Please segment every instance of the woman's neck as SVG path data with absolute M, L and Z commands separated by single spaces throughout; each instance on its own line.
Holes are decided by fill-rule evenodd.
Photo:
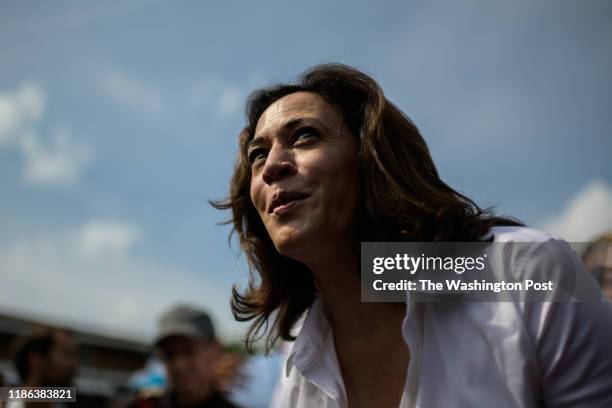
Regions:
M 359 253 L 354 251 L 346 251 L 343 256 L 335 256 L 326 260 L 322 257 L 317 260 L 316 267 L 311 268 L 318 289 L 335 333 L 343 333 L 347 334 L 354 333 L 362 336 L 375 327 L 379 330 L 381 325 L 385 325 L 386 322 L 397 322 L 398 313 L 403 316 L 404 306 L 400 304 L 384 303 L 375 303 L 361 302 L 361 283 L 359 265 Z

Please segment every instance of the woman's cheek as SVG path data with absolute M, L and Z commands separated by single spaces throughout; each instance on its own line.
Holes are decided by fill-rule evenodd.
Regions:
M 256 180 L 254 180 L 251 185 L 250 192 L 251 201 L 256 209 L 260 214 L 261 216 L 262 212 L 262 205 L 261 188 L 258 184 Z

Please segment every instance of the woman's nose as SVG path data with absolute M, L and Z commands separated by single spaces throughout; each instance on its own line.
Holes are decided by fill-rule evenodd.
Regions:
M 296 168 L 293 156 L 289 150 L 284 147 L 276 144 L 268 153 L 262 173 L 262 178 L 265 183 L 269 185 L 286 177 L 296 173 Z

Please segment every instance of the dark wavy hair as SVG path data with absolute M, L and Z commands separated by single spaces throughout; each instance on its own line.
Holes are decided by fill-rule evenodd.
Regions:
M 253 137 L 259 117 L 274 102 L 292 93 L 303 91 L 316 93 L 333 106 L 339 108 L 346 126 L 359 141 L 359 183 L 360 199 L 358 217 L 355 221 L 361 241 L 416 241 L 429 242 L 452 241 L 478 241 L 493 225 L 523 225 L 514 219 L 493 216 L 491 209 L 481 209 L 470 199 L 451 188 L 440 179 L 425 141 L 412 121 L 387 99 L 376 81 L 359 70 L 340 64 L 324 64 L 309 69 L 293 84 L 281 84 L 257 90 L 249 96 L 246 106 L 247 125 L 239 135 L 239 157 L 236 163 L 228 199 L 210 202 L 215 208 L 232 211 L 232 233 L 236 232 L 249 263 L 250 277 L 248 287 L 242 293 L 235 285 L 232 291 L 232 311 L 238 321 L 253 321 L 246 336 L 246 348 L 252 351 L 255 342 L 267 334 L 266 347 L 268 351 L 278 339 L 294 340 L 290 330 L 313 302 L 316 292 L 312 275 L 306 266 L 277 252 L 250 197 L 251 170 L 247 159 L 247 144 Z

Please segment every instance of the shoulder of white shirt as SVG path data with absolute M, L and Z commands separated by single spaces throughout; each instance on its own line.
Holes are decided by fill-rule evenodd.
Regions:
M 519 226 L 497 226 L 491 228 L 489 232 L 485 235 L 485 239 L 494 236 L 494 242 L 543 242 L 557 238 L 547 233 L 532 228 Z

